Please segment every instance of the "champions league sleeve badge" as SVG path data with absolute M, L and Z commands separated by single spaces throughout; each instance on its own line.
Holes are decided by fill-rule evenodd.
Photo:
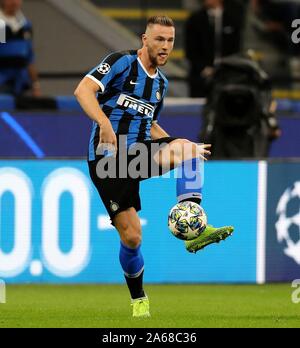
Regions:
M 102 63 L 97 69 L 97 70 L 99 73 L 104 75 L 109 73 L 111 69 L 110 65 L 107 63 Z

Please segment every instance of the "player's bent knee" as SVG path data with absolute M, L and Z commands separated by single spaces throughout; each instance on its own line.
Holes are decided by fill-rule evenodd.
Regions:
M 177 165 L 183 162 L 184 161 L 189 160 L 197 156 L 197 144 L 194 143 L 186 139 L 180 139 L 176 140 L 176 145 L 174 142 L 174 146 L 173 148 L 175 156 L 175 162 Z
M 199 153 L 198 144 L 197 144 L 186 139 L 183 139 L 181 143 L 182 148 L 180 149 L 182 150 L 181 157 L 183 161 L 189 160 L 193 158 L 199 157 Z
M 117 222 L 116 227 L 120 235 L 120 237 L 123 243 L 127 246 L 133 248 L 135 248 L 139 246 L 141 242 L 141 226 L 136 224 L 131 224 L 125 219 L 121 219 L 123 220 Z
M 131 232 L 128 234 L 121 235 L 121 239 L 124 245 L 125 244 L 127 246 L 131 248 L 137 248 L 141 243 L 141 236 L 139 232 L 137 231 L 133 231 L 135 232 Z
M 190 143 L 192 142 L 186 139 L 177 139 L 173 141 L 173 143 L 172 141 L 170 145 L 179 149 L 182 149 L 185 145 L 186 144 Z

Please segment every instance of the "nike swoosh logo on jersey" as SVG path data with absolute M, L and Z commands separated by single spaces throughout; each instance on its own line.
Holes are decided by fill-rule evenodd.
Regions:
M 135 85 L 140 84 L 131 80 L 130 83 L 131 85 Z

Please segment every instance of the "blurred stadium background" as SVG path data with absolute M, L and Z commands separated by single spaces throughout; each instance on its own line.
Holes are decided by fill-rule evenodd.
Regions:
M 184 25 L 191 12 L 199 8 L 199 2 L 190 0 L 130 0 L 126 4 L 121 0 L 24 0 L 23 11 L 33 24 L 36 61 L 43 96 L 39 99 L 1 94 L 0 99 L 0 276 L 8 285 L 7 296 L 11 292 L 21 306 L 21 294 L 29 289 L 30 305 L 35 294 L 32 288 L 19 288 L 14 284 L 77 284 L 81 283 L 114 284 L 124 283 L 118 260 L 118 237 L 109 223 L 109 219 L 89 179 L 85 157 L 92 123 L 84 115 L 72 94 L 80 79 L 105 56 L 112 51 L 140 47 L 139 35 L 143 32 L 147 16 L 164 13 L 175 19 L 177 34 L 175 49 L 168 64 L 164 69 L 170 81 L 169 93 L 161 119 L 162 126 L 172 135 L 196 141 L 203 122 L 202 111 L 206 100 L 188 97 L 188 65 L 184 51 Z M 255 29 L 256 18 L 247 1 L 242 2 L 245 6 L 245 19 L 242 51 L 252 50 L 264 69 L 271 76 L 273 97 L 277 102 L 276 114 L 282 133 L 281 137 L 272 142 L 268 158 L 240 158 L 208 161 L 205 168 L 204 207 L 212 224 L 217 225 L 233 224 L 236 230 L 234 237 L 219 245 L 214 245 L 195 255 L 186 253 L 181 241 L 172 237 L 167 228 L 167 215 L 175 200 L 175 179 L 155 178 L 142 183 L 142 211 L 140 215 L 143 227 L 143 250 L 146 264 L 145 281 L 152 284 L 193 283 L 200 295 L 205 293 L 205 288 L 196 288 L 200 283 L 227 284 L 261 284 L 277 282 L 286 283 L 273 291 L 266 287 L 267 296 L 256 307 L 258 315 L 264 316 L 264 305 L 271 297 L 269 323 L 253 318 L 244 325 L 260 326 L 297 325 L 296 305 L 290 305 L 291 281 L 300 277 L 300 79 L 299 62 L 259 35 Z M 250 313 L 250 306 L 243 307 L 243 299 L 232 296 L 220 287 L 233 306 L 237 299 L 241 312 Z M 259 288 L 251 288 L 245 300 L 248 304 L 265 294 Z M 30 325 L 23 310 L 23 325 L 12 319 L 11 326 Z M 184 288 L 174 291 L 178 296 L 189 289 L 197 302 L 196 290 Z M 123 314 L 123 323 L 106 320 L 105 325 L 128 325 Z M 62 313 L 57 325 L 68 325 Z M 222 326 L 230 326 L 229 318 L 223 317 Z M 218 326 L 217 321 L 211 320 L 206 325 Z M 75 295 L 84 302 L 83 291 Z M 124 288 L 121 293 L 126 304 L 127 296 Z M 179 325 L 194 325 L 190 322 L 179 321 Z M 285 315 L 290 313 L 294 322 L 289 322 Z M 232 291 L 238 288 L 242 295 L 243 287 L 231 287 Z M 225 302 L 215 294 L 218 304 Z M 174 321 L 166 322 L 168 326 L 177 325 Z M 59 296 L 49 288 L 50 294 Z M 46 289 L 41 286 L 40 295 Z M 217 304 L 213 311 L 219 312 Z

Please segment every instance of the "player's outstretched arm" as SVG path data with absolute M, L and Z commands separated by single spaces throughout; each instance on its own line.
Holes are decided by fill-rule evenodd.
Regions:
M 113 144 L 117 150 L 117 140 L 116 135 L 113 130 L 111 123 L 105 114 L 100 107 L 97 99 L 96 94 L 99 90 L 99 85 L 90 79 L 85 77 L 79 84 L 74 93 L 78 101 L 82 108 L 88 116 L 100 126 L 100 143 Z
M 153 122 L 151 128 L 151 138 L 154 140 L 166 137 L 169 137 L 169 134 L 160 126 L 159 126 L 157 122 Z

